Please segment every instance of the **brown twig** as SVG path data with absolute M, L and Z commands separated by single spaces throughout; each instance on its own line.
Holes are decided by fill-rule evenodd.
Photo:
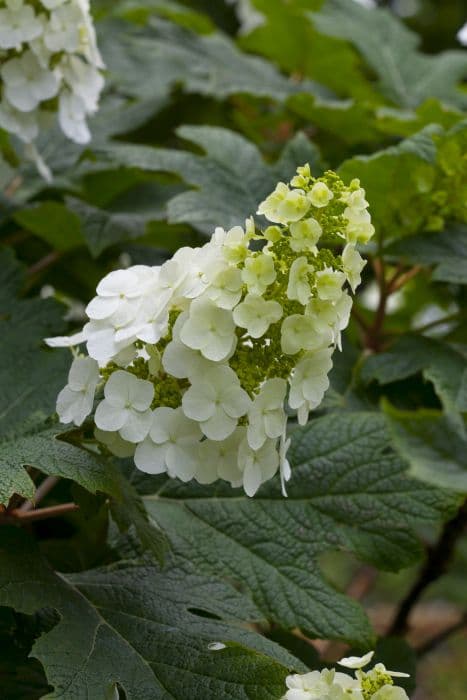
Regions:
M 388 290 L 388 295 L 393 293 L 397 291 L 405 285 L 409 281 L 418 274 L 423 269 L 423 265 L 416 265 L 404 273 L 399 275 L 397 274 L 389 281 L 387 286 Z
M 32 500 L 26 500 L 17 510 L 23 513 L 30 511 L 36 508 L 41 501 L 54 487 L 59 481 L 59 477 L 53 476 L 48 476 L 38 487 L 34 496 Z
M 429 585 L 440 578 L 446 571 L 453 555 L 455 546 L 467 525 L 467 501 L 465 501 L 455 517 L 446 523 L 436 544 L 428 549 L 428 555 L 417 579 L 398 609 L 388 632 L 389 636 L 396 636 L 405 634 L 409 626 L 409 618 L 413 608 Z
M 38 521 L 54 517 L 58 517 L 75 511 L 79 509 L 78 505 L 74 503 L 67 503 L 39 509 L 23 511 L 19 508 L 12 510 L 0 515 L 0 524 L 24 524 Z
M 44 271 L 53 265 L 61 258 L 63 254 L 59 251 L 52 251 L 46 255 L 35 263 L 28 269 L 27 273 L 30 278 Z
M 346 595 L 347 595 L 355 600 L 361 600 L 373 587 L 377 578 L 377 571 L 370 566 L 365 565 L 360 568 L 352 579 L 346 590 Z

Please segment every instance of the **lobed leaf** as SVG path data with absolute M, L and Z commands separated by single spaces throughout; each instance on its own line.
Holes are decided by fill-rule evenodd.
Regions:
M 381 569 L 397 570 L 416 561 L 422 553 L 414 528 L 422 523 L 432 524 L 450 515 L 457 502 L 454 496 L 405 477 L 406 465 L 391 449 L 384 418 L 381 414 L 352 412 L 332 414 L 312 421 L 308 426 L 294 430 L 290 457 L 293 475 L 288 487 L 288 499 L 282 498 L 278 482 L 264 485 L 254 500 L 237 494 L 230 489 L 210 489 L 176 486 L 169 480 L 156 495 L 145 498 L 149 513 L 167 532 L 174 551 L 191 560 L 200 572 L 228 578 L 246 591 L 269 619 L 288 629 L 299 627 L 309 636 L 330 639 L 342 639 L 368 649 L 374 641 L 372 629 L 360 605 L 334 589 L 324 578 L 319 566 L 319 556 L 330 550 L 343 549 Z
M 275 700 L 283 691 L 285 678 L 291 666 L 303 671 L 303 665 L 284 650 L 243 626 L 245 621 L 261 617 L 256 607 L 230 586 L 195 573 L 189 565 L 174 562 L 161 573 L 157 566 L 125 564 L 69 576 L 53 573 L 25 532 L 3 528 L 0 542 L 0 604 L 30 614 L 46 606 L 57 611 L 60 616 L 58 624 L 35 642 L 31 654 L 43 664 L 49 682 L 55 689 L 44 697 L 71 700 L 100 700 L 119 684 L 128 700 L 186 699 L 213 700 L 228 696 L 234 700 Z M 208 646 L 213 642 L 225 643 L 225 649 L 211 650 Z
M 266 164 L 256 146 L 240 135 L 225 128 L 204 126 L 184 126 L 178 129 L 178 136 L 204 149 L 204 156 L 182 150 L 157 149 L 146 146 L 123 144 L 116 144 L 103 150 L 116 164 L 140 168 L 149 171 L 164 171 L 177 174 L 185 183 L 197 188 L 177 195 L 168 202 L 168 220 L 173 223 L 186 222 L 205 233 L 211 234 L 216 226 L 221 225 L 227 229 L 243 223 L 246 217 L 255 213 L 259 202 L 273 190 L 278 180 L 290 178 L 298 165 L 309 161 L 314 173 L 320 173 L 322 166 L 317 149 L 302 133 L 297 134 L 286 147 L 278 161 L 272 166 Z

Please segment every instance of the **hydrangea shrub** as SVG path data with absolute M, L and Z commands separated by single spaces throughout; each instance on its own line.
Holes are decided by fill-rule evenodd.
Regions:
M 117 456 L 131 456 L 141 471 L 207 484 L 221 478 L 253 497 L 260 485 L 280 471 L 283 493 L 291 470 L 287 459 L 287 417 L 295 412 L 299 423 L 305 425 L 310 411 L 318 407 L 329 384 L 328 377 L 335 348 L 340 348 L 342 330 L 347 326 L 355 290 L 365 263 L 356 247 L 367 242 L 374 232 L 364 191 L 356 179 L 347 187 L 333 171 L 314 179 L 308 165 L 299 168 L 289 184 L 281 182 L 257 209 L 271 224 L 261 232 L 252 218 L 228 231 L 217 228 L 208 243 L 199 248 L 182 247 L 162 266 L 139 265 L 109 273 L 97 286 L 97 295 L 86 307 L 89 320 L 80 336 L 68 342 L 86 342 L 88 355 L 75 355 L 67 385 L 58 396 L 57 410 L 62 422 L 80 425 L 92 412 L 97 441 Z

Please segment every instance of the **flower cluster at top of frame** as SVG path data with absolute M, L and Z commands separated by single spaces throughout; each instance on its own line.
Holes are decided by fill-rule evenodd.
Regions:
M 0 0 L 0 127 L 20 138 L 25 144 L 31 144 L 37 137 L 41 128 L 53 122 L 57 114 L 60 127 L 67 137 L 78 143 L 86 143 L 91 139 L 85 118 L 97 110 L 99 98 L 104 82 L 101 72 L 104 66 L 96 44 L 95 32 L 90 13 L 88 0 Z
M 355 246 L 368 241 L 374 232 L 364 191 L 356 179 L 347 187 L 332 170 L 314 179 L 308 165 L 298 169 L 290 184 L 280 183 L 257 209 L 272 224 L 259 233 L 252 219 L 227 231 L 217 227 L 209 242 L 199 248 L 182 247 L 162 266 L 139 265 L 109 273 L 97 286 L 97 295 L 87 306 L 88 321 L 79 340 L 87 343 L 88 356 L 75 356 L 68 383 L 58 397 L 57 410 L 62 421 L 80 425 L 94 409 L 95 437 L 118 456 L 133 456 L 137 468 L 148 473 L 164 473 L 185 481 L 194 479 L 203 484 L 222 478 L 251 495 L 280 469 L 283 484 L 290 476 L 286 430 L 288 412 L 296 412 L 300 424 L 307 422 L 309 411 L 319 405 L 328 386 L 333 353 L 348 322 L 352 303 L 351 294 L 359 284 L 364 262 Z

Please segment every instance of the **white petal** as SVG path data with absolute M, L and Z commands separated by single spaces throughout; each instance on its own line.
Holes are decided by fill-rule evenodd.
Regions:
M 120 301 L 117 297 L 100 297 L 98 296 L 90 301 L 86 308 L 86 313 L 89 318 L 96 320 L 102 320 L 111 316 L 118 308 Z
M 114 406 L 104 399 L 97 407 L 94 420 L 97 427 L 108 432 L 118 431 L 126 422 L 128 415 L 128 410 L 124 408 Z
M 57 412 L 62 423 L 67 423 L 72 422 L 79 427 L 91 412 L 93 407 L 94 392 L 78 392 L 72 391 L 69 387 L 65 387 L 59 394 L 57 398 Z
M 137 468 L 144 472 L 152 474 L 159 474 L 166 471 L 166 464 L 165 460 L 166 450 L 165 446 L 161 446 L 154 444 L 150 438 L 146 438 L 143 442 L 138 445 L 135 452 L 134 459 Z
M 44 342 L 50 347 L 72 347 L 84 343 L 86 340 L 85 334 L 81 331 L 71 336 L 62 336 L 46 338 L 45 337 Z
M 182 401 L 183 410 L 186 416 L 198 421 L 205 421 L 211 418 L 214 414 L 216 409 L 215 404 L 215 393 L 210 385 L 197 385 L 189 388 L 184 395 Z
M 70 369 L 68 377 L 68 386 L 74 391 L 80 391 L 90 389 L 92 388 L 93 392 L 99 380 L 99 367 L 97 362 L 93 358 L 87 357 L 77 357 L 74 360 Z
M 119 431 L 121 437 L 129 442 L 138 443 L 145 439 L 150 430 L 153 418 L 151 410 L 144 411 L 146 412 L 133 411 L 129 411 L 127 419 Z
M 228 415 L 234 418 L 239 418 L 247 413 L 251 405 L 251 401 L 246 391 L 245 391 L 239 386 L 234 385 L 226 390 L 222 395 L 222 404 L 223 408 Z
M 196 451 L 190 451 L 177 445 L 170 445 L 168 448 L 166 458 L 168 471 L 171 476 L 178 478 L 185 482 L 190 481 L 195 475 L 197 468 Z
M 361 657 L 351 656 L 353 657 L 345 657 L 338 661 L 338 664 L 345 667 L 353 669 L 358 669 L 363 667 L 367 665 L 371 660 L 375 652 L 371 651 Z
M 152 383 L 146 380 L 135 378 L 135 381 L 130 385 L 129 392 L 129 399 L 132 406 L 138 411 L 146 411 L 150 406 L 154 396 L 154 387 Z
M 209 438 L 213 440 L 222 440 L 230 436 L 237 426 L 237 420 L 228 416 L 219 406 L 219 408 L 210 419 L 201 423 L 201 427 L 204 434 Z
M 258 465 L 254 463 L 248 463 L 244 471 L 243 478 L 243 485 L 246 495 L 252 497 L 256 492 L 260 486 L 262 481 L 262 476 L 261 471 Z

